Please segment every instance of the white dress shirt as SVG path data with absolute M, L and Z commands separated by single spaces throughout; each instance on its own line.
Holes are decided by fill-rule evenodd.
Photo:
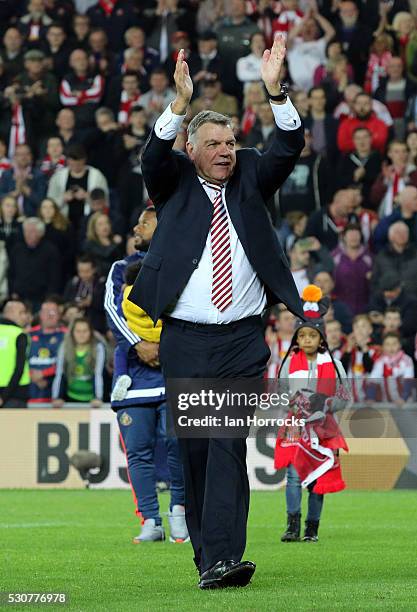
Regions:
M 266 306 L 266 297 L 264 287 L 248 259 L 231 220 L 225 199 L 226 183 L 221 191 L 228 218 L 231 251 L 232 269 L 232 304 L 221 313 L 211 302 L 211 292 L 213 271 L 211 247 L 211 237 L 209 232 L 201 258 L 173 309 L 168 314 L 172 317 L 202 324 L 225 324 L 254 315 L 260 315 Z M 174 139 L 180 129 L 185 115 L 181 116 L 173 114 L 170 104 L 155 123 L 155 132 L 158 137 L 165 140 Z M 301 124 L 299 115 L 289 99 L 283 105 L 271 104 L 277 126 L 284 130 L 290 130 L 297 129 Z M 207 195 L 212 202 L 217 194 L 209 185 L 204 184 L 205 179 L 198 177 Z

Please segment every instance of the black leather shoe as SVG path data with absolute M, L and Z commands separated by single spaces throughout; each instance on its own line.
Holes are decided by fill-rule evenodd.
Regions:
M 233 587 L 243 587 L 247 585 L 255 571 L 256 565 L 250 561 L 238 562 L 231 560 L 218 561 L 212 568 L 202 573 L 198 588 L 205 589 L 209 589 Z

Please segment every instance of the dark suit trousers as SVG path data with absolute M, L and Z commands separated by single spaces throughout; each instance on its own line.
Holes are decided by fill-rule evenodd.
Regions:
M 246 529 L 249 506 L 249 487 L 246 464 L 246 438 L 227 438 L 184 438 L 179 440 L 184 466 L 186 520 L 194 552 L 194 561 L 203 572 L 221 560 L 241 561 L 246 545 Z M 164 324 L 160 346 L 160 358 L 165 378 L 227 378 L 262 377 L 270 352 L 265 341 L 260 317 L 250 317 L 234 324 L 198 326 L 167 319 Z

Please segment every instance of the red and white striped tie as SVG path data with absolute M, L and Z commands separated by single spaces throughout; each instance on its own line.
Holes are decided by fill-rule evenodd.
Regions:
M 222 197 L 222 192 L 223 186 L 210 184 L 206 182 L 205 184 L 216 193 L 213 203 L 213 214 L 210 231 L 212 256 L 213 274 L 211 300 L 213 304 L 219 311 L 223 312 L 232 302 L 232 267 L 230 237 L 228 219 L 226 209 Z

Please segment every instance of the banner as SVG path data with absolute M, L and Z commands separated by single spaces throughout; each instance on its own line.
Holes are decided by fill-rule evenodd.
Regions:
M 70 465 L 70 457 L 79 450 L 92 450 L 102 457 L 102 465 L 98 472 L 91 476 L 91 488 L 129 488 L 126 460 L 120 443 L 118 426 L 115 415 L 111 410 L 68 409 L 58 410 L 14 410 L 0 409 L 0 488 L 81 488 L 85 486 L 77 470 Z M 417 409 L 411 409 L 396 411 L 365 409 L 349 410 L 340 415 L 340 425 L 350 448 L 350 453 L 341 455 L 342 468 L 348 488 L 386 490 L 394 488 L 417 488 L 417 437 L 414 433 L 417 421 Z M 248 440 L 248 472 L 250 485 L 253 490 L 276 490 L 285 484 L 285 470 L 274 470 L 273 461 L 276 432 L 274 428 L 259 427 Z

